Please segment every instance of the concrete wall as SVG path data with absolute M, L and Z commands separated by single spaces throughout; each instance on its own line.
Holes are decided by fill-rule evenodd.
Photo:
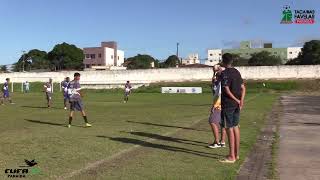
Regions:
M 171 82 L 194 81 L 210 81 L 212 76 L 212 68 L 172 68 L 168 69 L 159 69 L 137 70 L 102 71 L 81 71 L 81 80 L 83 84 L 124 84 L 128 80 L 132 81 L 132 83 L 145 84 L 160 82 Z M 237 68 L 241 73 L 244 79 L 288 79 L 311 78 L 320 78 L 320 65 L 315 66 L 271 66 L 249 67 L 239 67 Z M 4 73 L 0 74 L 0 82 L 5 81 L 5 78 L 9 77 L 14 82 L 22 82 L 27 80 L 31 82 L 41 81 L 42 82 L 48 81 L 49 77 L 53 78 L 54 82 L 61 82 L 66 76 L 73 77 L 74 72 L 66 71 L 61 72 L 54 72 L 32 73 Z

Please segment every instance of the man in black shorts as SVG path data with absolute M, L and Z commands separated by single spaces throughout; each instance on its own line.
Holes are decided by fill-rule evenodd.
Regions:
M 75 111 L 80 111 L 82 115 L 85 122 L 85 127 L 91 127 L 92 125 L 88 123 L 87 117 L 86 115 L 82 101 L 81 87 L 80 84 L 80 75 L 79 73 L 75 73 L 74 76 L 74 80 L 73 80 L 70 82 L 69 83 L 67 89 L 68 94 L 70 103 L 70 109 L 69 120 L 68 129 L 69 127 L 70 129 L 73 118 L 73 116 Z
M 222 125 L 227 129 L 227 133 L 229 141 L 229 154 L 227 158 L 221 161 L 225 163 L 233 163 L 239 159 L 240 135 L 239 125 L 240 111 L 244 105 L 244 101 L 246 90 L 240 72 L 236 69 L 232 67 L 233 59 L 231 54 L 227 53 L 222 56 L 222 61 L 223 65 L 226 69 L 222 73 L 222 83 L 221 81 L 222 89 L 222 95 L 221 100 L 222 98 L 221 107 L 222 105 L 221 117 Z

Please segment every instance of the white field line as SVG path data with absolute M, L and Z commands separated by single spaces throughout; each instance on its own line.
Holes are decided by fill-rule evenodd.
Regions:
M 134 150 L 142 146 L 140 145 L 135 145 L 127 149 L 125 149 L 105 159 L 104 159 L 90 163 L 89 163 L 83 168 L 73 171 L 69 174 L 62 176 L 56 178 L 60 180 L 64 179 L 67 179 L 79 174 L 80 174 L 85 171 L 92 169 L 94 169 L 102 164 L 117 158 L 123 155 L 124 154 Z M 184 129 L 182 128 L 178 128 L 175 130 L 161 135 L 164 136 L 168 136 L 176 133 L 180 130 Z M 186 127 L 187 128 L 191 127 L 196 124 L 203 120 L 208 119 L 206 118 L 204 119 L 199 119 L 193 122 L 192 123 L 190 126 Z M 260 95 L 260 93 L 254 96 L 247 99 L 246 102 L 250 102 L 251 101 Z M 158 140 L 154 138 L 149 138 L 144 141 L 146 142 L 152 142 Z

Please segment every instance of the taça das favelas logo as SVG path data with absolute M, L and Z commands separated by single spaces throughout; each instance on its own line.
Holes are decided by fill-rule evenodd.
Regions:
M 305 10 L 297 9 L 292 11 L 290 8 L 290 6 L 284 6 L 282 12 L 282 17 L 281 24 L 314 24 L 315 22 L 315 10 Z
M 29 175 L 33 175 L 38 174 L 40 173 L 40 169 L 35 165 L 39 164 L 34 160 L 28 161 L 30 160 L 25 160 L 25 164 L 27 165 L 20 166 L 17 168 L 9 168 L 5 169 L 5 173 L 8 179 L 9 178 L 26 178 L 28 174 Z

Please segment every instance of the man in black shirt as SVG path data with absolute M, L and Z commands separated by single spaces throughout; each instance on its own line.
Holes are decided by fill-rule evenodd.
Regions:
M 229 141 L 229 154 L 227 158 L 220 162 L 229 163 L 233 163 L 239 159 L 240 136 L 239 123 L 240 111 L 244 104 L 245 93 L 246 91 L 240 72 L 236 69 L 232 67 L 233 59 L 231 54 L 227 53 L 222 56 L 222 61 L 223 65 L 226 69 L 222 74 L 222 80 L 221 84 L 222 86 L 221 109 L 222 107 L 221 117 L 222 125 L 227 129 L 227 133 Z

